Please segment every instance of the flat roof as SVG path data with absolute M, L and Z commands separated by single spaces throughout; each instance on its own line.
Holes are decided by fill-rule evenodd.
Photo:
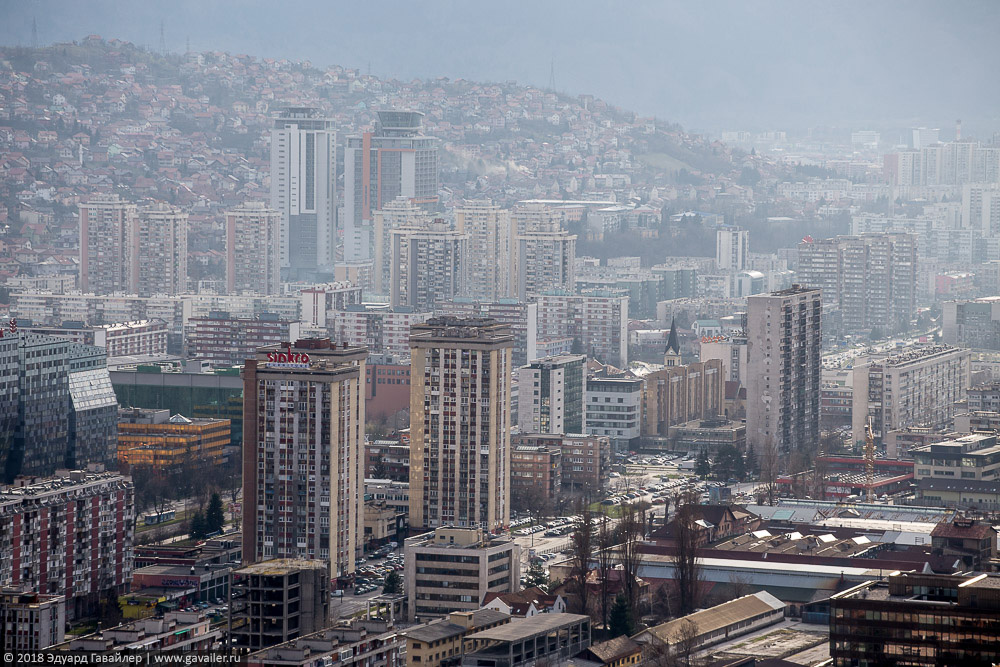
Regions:
M 509 623 L 472 634 L 467 638 L 476 640 L 517 641 L 545 633 L 584 621 L 589 621 L 590 617 L 586 615 L 563 613 L 547 613 L 528 618 L 513 620 Z
M 464 627 L 443 619 L 420 626 L 410 628 L 400 633 L 404 637 L 428 643 L 462 635 L 467 630 Z
M 668 643 L 678 643 L 681 639 L 682 629 L 689 621 L 694 623 L 699 635 L 716 631 L 737 623 L 745 621 L 761 614 L 783 610 L 786 605 L 766 591 L 756 593 L 738 598 L 730 601 L 651 628 L 647 632 Z
M 252 564 L 237 570 L 233 573 L 240 574 L 273 575 L 284 575 L 299 570 L 326 570 L 326 566 L 324 562 L 320 561 L 300 559 L 275 559 L 271 560 Z

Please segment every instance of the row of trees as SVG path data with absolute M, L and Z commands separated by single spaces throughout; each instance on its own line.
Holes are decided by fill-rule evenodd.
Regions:
M 566 585 L 578 613 L 588 613 L 611 637 L 635 634 L 639 627 L 639 620 L 647 610 L 663 618 L 684 616 L 699 608 L 701 574 L 698 560 L 699 540 L 697 497 L 692 491 L 674 495 L 672 501 L 675 511 L 671 527 L 674 546 L 673 562 L 675 574 L 672 586 L 658 590 L 659 609 L 644 609 L 641 596 L 642 582 L 638 574 L 642 559 L 641 547 L 651 523 L 650 505 L 643 503 L 621 505 L 617 523 L 603 513 L 595 523 L 593 513 L 586 505 L 577 511 L 581 518 L 571 536 L 571 573 Z

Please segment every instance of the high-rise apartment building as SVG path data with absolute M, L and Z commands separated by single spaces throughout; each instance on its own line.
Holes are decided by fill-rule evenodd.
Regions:
M 363 546 L 363 498 L 365 403 L 364 382 L 367 351 L 361 347 L 333 347 L 328 339 L 305 339 L 293 343 L 262 348 L 244 366 L 243 527 L 243 559 L 248 563 L 275 558 L 303 558 L 329 561 L 331 577 L 352 573 Z
M 385 354 L 408 357 L 410 329 L 415 324 L 424 322 L 432 316 L 431 311 L 418 312 L 411 308 L 401 307 L 394 308 L 384 305 L 372 305 L 354 304 L 334 313 L 328 322 L 328 328 L 334 340 L 354 346 L 359 345 L 367 347 L 370 354 Z
M 135 283 L 134 293 L 143 296 L 183 294 L 187 292 L 188 228 L 188 216 L 176 207 L 160 202 L 142 208 L 139 213 L 136 246 L 137 265 L 132 267 Z
M 134 492 L 131 480 L 116 473 L 92 473 L 76 470 L 63 477 L 48 478 L 23 486 L 0 486 L 0 551 L 6 555 L 0 562 L 0 586 L 66 597 L 66 615 L 71 619 L 96 612 L 100 603 L 110 595 L 117 596 L 127 591 L 133 570 Z
M 107 358 L 104 349 L 72 342 L 61 338 L 21 332 L 14 336 L 9 335 L 2 339 L 0 366 L 3 374 L 0 382 L 10 391 L 0 400 L 6 423 L 13 426 L 6 450 L 0 449 L 1 476 L 9 482 L 18 475 L 45 476 L 64 468 L 81 468 L 93 463 L 115 468 L 117 452 L 117 401 L 106 366 Z
M 407 306 L 419 311 L 432 310 L 437 302 L 451 300 L 463 290 L 467 282 L 468 270 L 468 235 L 452 229 L 442 221 L 435 221 L 426 229 L 406 228 L 393 231 L 391 237 L 392 249 L 390 302 L 392 306 Z
M 513 291 L 511 271 L 511 227 L 510 212 L 488 200 L 470 200 L 455 208 L 456 230 L 469 234 L 469 248 L 475 253 L 476 261 L 470 263 L 467 286 L 463 292 L 469 297 L 485 301 L 493 301 L 511 296 Z
M 83 293 L 92 293 L 98 295 L 122 293 L 129 293 L 134 290 L 133 279 L 130 273 L 137 252 L 136 237 L 137 206 L 133 203 L 123 200 L 118 195 L 93 195 L 88 202 L 79 205 L 80 225 L 79 247 L 80 251 L 80 288 Z
M 584 386 L 586 357 L 582 355 L 564 355 L 535 360 L 518 370 L 518 426 L 522 433 L 582 433 L 584 429 Z
M 271 135 L 271 169 L 270 206 L 281 214 L 280 239 L 280 265 L 291 278 L 313 279 L 317 271 L 332 272 L 336 248 L 336 136 L 331 120 L 322 117 L 319 108 L 287 108 L 275 120 Z
M 1000 186 L 997 182 L 968 184 L 963 187 L 962 198 L 962 227 L 974 230 L 984 238 L 995 238 L 1000 235 Z
M 615 293 L 594 291 L 583 294 L 574 294 L 568 291 L 559 290 L 541 293 L 533 298 L 538 307 L 538 335 L 539 339 L 569 338 L 574 340 L 574 347 L 591 358 L 622 368 L 626 368 L 628 337 L 627 329 L 629 297 Z
M 537 358 L 538 335 L 537 318 L 537 304 L 530 302 L 523 302 L 512 298 L 502 299 L 492 302 L 483 302 L 464 297 L 459 297 L 450 301 L 440 302 L 435 306 L 435 314 L 440 315 L 467 318 L 488 318 L 509 326 L 514 337 L 513 364 L 520 366 Z
M 971 354 L 969 350 L 942 345 L 925 345 L 855 364 L 853 371 L 852 426 L 855 441 L 863 441 L 866 427 L 870 418 L 874 435 L 878 444 L 889 431 L 914 426 L 941 428 L 948 426 L 951 420 L 960 410 L 957 404 L 965 400 L 970 381 Z
M 285 320 L 276 314 L 263 314 L 250 318 L 233 317 L 227 312 L 213 311 L 206 317 L 190 317 L 185 328 L 188 355 L 193 358 L 206 361 L 216 367 L 232 367 L 242 364 L 245 359 L 253 356 L 258 348 L 298 339 L 301 329 L 299 322 Z
M 226 213 L 225 232 L 226 254 L 226 289 L 229 294 L 247 292 L 265 295 L 280 294 L 280 265 L 281 215 L 277 210 L 267 207 L 263 202 L 246 202 L 238 207 Z
M 406 228 L 427 228 L 434 219 L 409 198 L 401 196 L 384 204 L 383 208 L 374 212 L 374 288 L 376 293 L 386 295 L 390 294 L 392 253 L 392 234 L 394 230 Z
M 825 303 L 838 305 L 844 330 L 855 332 L 876 329 L 887 334 L 907 329 L 916 311 L 917 273 L 917 245 L 915 235 L 907 233 L 885 233 L 838 237 L 817 241 L 803 241 L 799 246 L 799 264 L 798 277 L 802 285 L 822 290 Z
M 737 272 L 746 270 L 749 266 L 749 231 L 738 228 L 729 227 L 717 230 L 716 251 L 716 264 L 717 270 L 725 272 Z
M 438 139 L 422 135 L 422 113 L 413 111 L 379 111 L 374 132 L 365 132 L 359 137 L 349 137 L 344 148 L 344 259 L 350 261 L 371 258 L 371 238 L 373 214 L 398 197 L 404 197 L 419 205 L 431 206 L 437 203 L 439 183 Z
M 516 237 L 516 296 L 523 301 L 530 296 L 553 290 L 574 291 L 574 272 L 576 236 L 551 225 L 520 234 Z
M 810 447 L 819 441 L 821 371 L 821 296 L 819 290 L 794 285 L 791 289 L 748 297 L 747 313 L 748 377 L 747 382 L 747 442 L 760 456 L 765 452 L 785 452 Z
M 411 355 L 410 437 L 411 441 L 410 493 L 410 526 L 433 528 L 443 526 L 479 527 L 490 531 L 509 525 L 510 507 L 509 481 L 510 449 L 510 404 L 513 339 L 509 327 L 491 320 L 438 317 L 413 327 L 410 335 Z
M 550 207 L 543 203 L 535 202 L 524 202 L 512 209 L 511 214 L 511 232 L 514 238 L 524 234 L 542 229 L 561 229 L 564 219 L 564 213 L 559 209 Z

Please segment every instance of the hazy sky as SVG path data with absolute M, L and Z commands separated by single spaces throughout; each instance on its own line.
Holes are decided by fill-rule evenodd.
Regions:
M 1000 2 L 977 0 L 882 2 L 869 0 L 828 2 L 782 1 L 608 2 L 547 0 L 494 2 L 458 1 L 336 1 L 137 0 L 0 0 L 0 43 L 30 45 L 32 17 L 36 19 L 40 44 L 78 39 L 92 32 L 158 48 L 161 19 L 169 50 L 183 51 L 188 37 L 193 50 L 221 50 L 358 67 L 378 75 L 404 78 L 444 76 L 490 81 L 509 79 L 547 86 L 553 61 L 557 88 L 565 93 L 592 93 L 621 106 L 675 121 L 696 129 L 795 129 L 823 125 L 847 127 L 876 126 L 887 131 L 919 123 L 943 127 L 942 138 L 950 138 L 955 118 L 963 118 L 967 133 L 1000 131 L 1000 42 Z

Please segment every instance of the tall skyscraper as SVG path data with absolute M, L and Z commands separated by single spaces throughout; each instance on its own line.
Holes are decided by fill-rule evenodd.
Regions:
M 917 244 L 915 235 L 907 233 L 883 233 L 848 237 L 844 236 L 817 241 L 803 241 L 799 246 L 799 281 L 808 288 L 821 289 L 826 303 L 838 305 L 844 329 L 852 332 L 869 331 L 876 327 L 886 335 L 907 329 L 916 312 L 917 300 Z
M 365 132 L 359 137 L 349 137 L 344 150 L 344 260 L 351 261 L 371 259 L 371 239 L 373 214 L 398 197 L 405 197 L 420 205 L 437 204 L 439 183 L 438 139 L 422 135 L 422 113 L 413 111 L 379 111 L 374 132 Z
M 427 228 L 406 228 L 393 231 L 391 236 L 392 252 L 390 283 L 390 302 L 392 306 L 409 306 L 418 311 L 432 310 L 437 302 L 450 300 L 459 295 L 467 282 L 468 268 L 468 235 L 452 229 L 442 221 L 436 221 Z
M 767 452 L 785 453 L 815 445 L 819 437 L 821 366 L 821 298 L 819 290 L 795 285 L 787 290 L 748 297 L 747 326 L 748 356 L 747 405 L 747 440 L 760 457 Z
M 375 211 L 374 252 L 374 288 L 377 294 L 386 295 L 390 293 L 392 254 L 392 234 L 394 230 L 405 228 L 426 228 L 432 221 L 432 217 L 406 197 L 397 197 L 396 199 L 386 203 L 381 210 Z
M 229 294 L 248 292 L 265 295 L 274 295 L 280 293 L 280 234 L 281 218 L 280 213 L 261 202 L 247 202 L 226 213 L 226 287 Z
M 0 477 L 8 482 L 18 475 L 45 476 L 63 468 L 84 468 L 89 464 L 101 464 L 113 469 L 117 459 L 117 401 L 106 365 L 106 354 L 103 348 L 76 343 L 63 338 L 21 332 L 0 339 L 0 380 L 6 391 L 0 402 L 1 417 L 9 425 L 13 425 L 13 438 L 7 438 L 7 449 L 3 452 L 4 442 L 0 441 Z M 11 420 L 11 404 L 16 407 Z
M 100 295 L 133 292 L 134 282 L 130 272 L 138 249 L 136 245 L 136 230 L 137 208 L 135 204 L 121 199 L 116 195 L 95 195 L 86 203 L 79 205 L 80 223 L 80 288 L 82 292 Z
M 365 404 L 364 400 L 366 349 L 362 347 L 335 347 L 326 339 L 306 339 L 291 343 L 260 348 L 255 359 L 247 360 L 244 369 L 243 528 L 243 558 L 246 563 L 275 558 L 328 559 L 331 577 L 352 573 L 363 548 L 363 500 Z
M 542 433 L 551 434 L 584 433 L 584 387 L 586 355 L 562 355 L 535 360 L 518 370 L 518 425 L 521 433 Z
M 749 262 L 749 231 L 738 228 L 729 227 L 717 230 L 716 257 L 716 263 L 718 271 L 731 272 L 737 272 L 747 270 Z
M 529 296 L 552 290 L 574 291 L 574 271 L 576 236 L 550 225 L 520 234 L 517 238 L 516 265 L 516 297 L 524 301 Z
M 510 270 L 511 260 L 511 224 L 509 211 L 488 200 L 470 200 L 455 208 L 456 229 L 469 235 L 469 245 L 476 255 L 477 261 L 470 264 L 466 295 L 475 299 L 492 302 L 512 295 L 513 289 Z
M 138 260 L 132 270 L 136 283 L 135 291 L 139 296 L 172 295 L 187 293 L 187 270 L 188 248 L 187 242 L 188 216 L 179 209 L 164 203 L 155 203 L 142 209 L 139 214 L 136 256 Z
M 493 530 L 510 524 L 510 402 L 511 352 L 514 342 L 508 326 L 486 319 L 466 319 L 439 317 L 411 329 L 411 382 L 410 526 L 432 528 L 449 525 Z
M 286 109 L 275 121 L 271 137 L 271 207 L 281 214 L 280 247 L 280 263 L 291 279 L 314 279 L 317 272 L 333 272 L 336 247 L 336 135 L 330 120 L 322 117 L 317 108 L 298 107 Z

